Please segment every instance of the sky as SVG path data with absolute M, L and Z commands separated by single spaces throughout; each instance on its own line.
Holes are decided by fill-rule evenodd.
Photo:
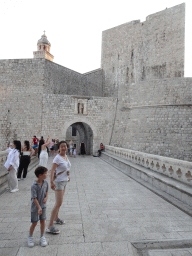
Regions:
M 101 49 L 102 31 L 133 20 L 138 20 L 145 21 L 147 16 L 182 3 L 182 0 L 163 0 L 159 1 L 149 0 L 96 0 L 75 0 L 71 1 L 61 0 L 56 0 L 52 1 L 46 0 L 0 0 L 0 59 L 18 59 L 33 58 L 33 51 L 37 51 L 37 41 L 42 37 L 44 29 L 48 40 L 51 44 L 51 52 L 54 56 L 54 62 L 61 65 L 81 73 L 88 72 L 101 67 Z M 185 39 L 185 77 L 192 77 L 192 30 L 190 26 L 192 23 L 192 0 L 186 0 Z

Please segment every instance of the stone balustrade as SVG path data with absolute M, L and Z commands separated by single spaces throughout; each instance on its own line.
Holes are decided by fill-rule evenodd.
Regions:
M 0 193 L 2 193 L 7 185 L 7 175 L 8 173 L 5 167 L 4 168 L 4 164 L 7 158 L 8 154 L 8 152 L 6 151 L 0 151 Z
M 106 145 L 105 148 L 105 152 L 135 163 L 146 168 L 162 174 L 189 185 L 190 184 L 192 184 L 192 162 L 185 161 L 166 157 L 150 154 L 123 148 Z

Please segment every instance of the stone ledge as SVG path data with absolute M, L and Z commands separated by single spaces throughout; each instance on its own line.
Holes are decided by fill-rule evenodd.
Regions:
M 184 239 L 180 240 L 167 240 L 163 241 L 147 240 L 143 242 L 144 241 L 135 241 L 130 243 L 131 245 L 132 255 L 135 256 L 152 256 L 154 251 L 155 252 L 158 249 L 163 252 L 166 249 L 171 249 L 177 252 L 177 249 L 183 249 L 191 248 L 192 246 L 192 240 L 190 239 Z M 183 251 L 179 250 L 180 253 Z M 177 255 L 179 255 L 178 253 Z
M 192 217 L 192 190 L 189 185 L 184 184 L 178 181 L 163 175 L 164 174 L 157 173 L 147 169 L 147 168 L 138 165 L 129 161 L 113 155 L 111 155 L 105 152 L 102 152 L 101 159 L 105 161 L 111 165 L 131 178 L 138 182 L 152 191 L 177 207 Z

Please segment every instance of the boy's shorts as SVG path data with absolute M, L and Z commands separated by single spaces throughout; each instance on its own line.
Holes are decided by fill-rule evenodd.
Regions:
M 66 186 L 68 182 L 66 181 L 58 181 L 60 182 L 55 182 L 55 190 L 64 190 L 64 189 Z
M 42 214 L 40 215 L 38 215 L 38 211 L 32 212 L 31 213 L 31 223 L 39 222 L 37 221 L 40 220 L 46 220 L 46 208 L 43 208 L 42 210 Z
M 37 145 L 33 145 L 33 149 L 37 148 L 39 146 Z

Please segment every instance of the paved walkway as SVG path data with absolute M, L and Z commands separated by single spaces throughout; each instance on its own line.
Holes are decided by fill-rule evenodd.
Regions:
M 11 194 L 7 192 L 0 196 L 0 256 L 15 256 L 40 255 L 57 256 L 65 255 L 69 256 L 84 255 L 90 256 L 101 255 L 132 255 L 130 247 L 130 241 L 161 240 L 180 239 L 192 239 L 192 218 L 136 182 L 98 158 L 88 156 L 70 159 L 72 164 L 71 173 L 71 180 L 68 184 L 63 204 L 60 211 L 60 217 L 65 219 L 66 224 L 59 227 L 62 232 L 58 235 L 45 234 L 49 244 L 46 248 L 41 248 L 38 243 L 39 239 L 39 224 L 34 234 L 35 242 L 35 248 L 28 248 L 26 240 L 30 225 L 30 187 L 35 177 L 33 171 L 29 171 L 26 181 L 19 181 L 19 192 Z M 182 249 L 182 254 L 170 254 L 170 251 L 154 251 L 151 255 L 192 255 L 192 249 Z M 50 188 L 47 211 L 47 217 L 50 218 L 50 214 L 54 203 L 54 193 Z M 49 160 L 49 170 L 51 166 L 52 157 Z

